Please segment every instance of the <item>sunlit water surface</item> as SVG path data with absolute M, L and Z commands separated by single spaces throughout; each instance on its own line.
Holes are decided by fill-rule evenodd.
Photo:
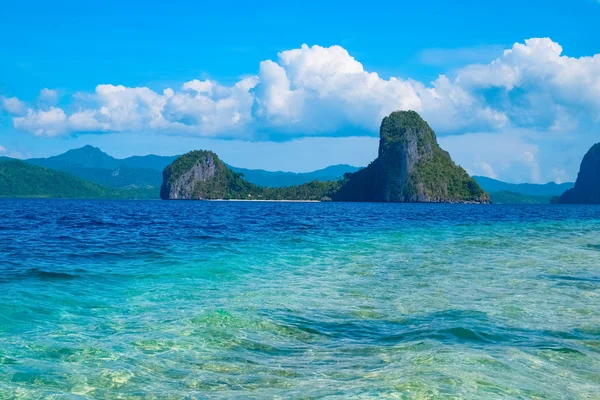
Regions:
M 219 202 L 169 202 L 2 200 L 0 204 L 0 399 L 102 399 L 331 398 L 600 399 L 600 207 L 576 206 L 510 206 Z

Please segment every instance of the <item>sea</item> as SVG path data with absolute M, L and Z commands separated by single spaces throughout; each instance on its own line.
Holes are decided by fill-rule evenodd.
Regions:
M 148 201 L 0 200 L 0 399 L 368 399 L 600 399 L 600 206 L 504 205 Z

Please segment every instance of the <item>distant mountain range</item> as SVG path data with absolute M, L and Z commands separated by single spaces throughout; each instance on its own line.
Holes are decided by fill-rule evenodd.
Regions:
M 516 184 L 508 183 L 490 178 L 481 176 L 475 176 L 473 177 L 484 190 L 489 193 L 494 204 L 548 204 L 552 202 L 553 198 L 559 196 L 566 191 L 573 187 L 574 183 L 571 182 L 559 184 L 552 182 L 544 184 L 536 184 L 526 183 Z
M 16 191 L 15 181 L 24 171 L 23 162 L 9 163 L 9 158 L 2 158 L 3 168 L 0 177 L 0 197 L 72 197 L 159 198 L 163 170 L 179 156 L 159 156 L 155 155 L 135 156 L 121 159 L 115 158 L 92 146 L 84 146 L 53 157 L 24 160 L 28 164 L 66 173 L 52 176 L 53 180 L 49 180 L 48 170 L 36 169 L 27 170 L 27 178 L 32 184 L 30 189 L 25 190 L 26 184 Z M 573 187 L 574 183 L 520 184 L 513 184 L 481 176 L 474 176 L 475 181 L 491 196 L 493 203 L 518 204 L 549 203 L 552 196 L 559 196 L 567 190 Z M 242 173 L 246 180 L 256 185 L 275 188 L 301 185 L 315 180 L 328 181 L 341 179 L 345 173 L 354 173 L 361 168 L 348 165 L 334 165 L 317 171 L 302 173 L 248 169 L 229 166 L 234 172 Z M 83 184 L 80 191 L 52 191 L 52 187 L 64 188 L 56 182 L 68 179 L 72 188 Z M 101 187 L 89 192 L 89 182 Z M 36 195 L 34 187 L 45 188 Z M 38 181 L 34 176 L 46 177 Z M 120 191 L 113 191 L 109 188 L 124 189 Z M 42 185 L 44 180 L 53 184 Z M 12 183 L 8 185 L 9 176 Z M 38 182 L 36 187 L 32 182 Z M 73 180 L 67 178 L 79 178 Z
M 575 183 L 571 182 L 557 184 L 553 182 L 543 184 L 536 184 L 526 183 L 516 184 L 508 183 L 482 176 L 475 176 L 473 177 L 483 189 L 489 193 L 494 192 L 506 191 L 516 193 L 532 196 L 559 196 L 567 190 L 572 189 Z
M 154 188 L 156 198 L 159 198 L 159 192 L 162 181 L 162 171 L 179 156 L 159 156 L 155 155 L 135 156 L 122 159 L 115 158 L 90 145 L 81 148 L 70 150 L 62 154 L 46 158 L 37 158 L 26 160 L 27 163 L 65 172 L 79 178 L 105 186 L 119 188 Z M 347 165 L 335 165 L 316 171 L 305 173 L 299 173 L 276 171 L 255 170 L 228 166 L 235 172 L 242 173 L 247 181 L 260 186 L 269 187 L 280 187 L 301 185 L 316 180 L 324 181 L 339 180 L 345 173 L 355 172 L 360 168 Z
M 92 146 L 86 146 L 81 148 L 70 150 L 65 153 L 51 157 L 25 160 L 30 164 L 65 172 L 79 178 L 105 186 L 120 188 L 128 187 L 133 188 L 154 188 L 158 199 L 158 189 L 162 183 L 162 170 L 178 157 L 158 156 L 153 155 L 143 156 L 136 156 L 123 159 L 117 159 Z
M 283 187 L 300 185 L 306 183 L 316 180 L 323 181 L 330 181 L 339 180 L 346 173 L 354 173 L 361 168 L 343 164 L 331 166 L 311 172 L 303 173 L 299 173 L 276 171 L 256 170 L 227 166 L 235 172 L 242 173 L 245 179 L 253 184 L 265 187 Z

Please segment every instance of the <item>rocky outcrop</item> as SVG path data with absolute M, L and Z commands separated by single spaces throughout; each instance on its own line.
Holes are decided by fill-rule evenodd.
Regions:
M 576 182 L 574 187 L 561 195 L 558 202 L 564 204 L 600 204 L 600 143 L 597 143 L 587 152 L 582 161 Z
M 415 111 L 397 111 L 383 119 L 380 130 L 380 138 L 378 158 L 367 167 L 347 177 L 346 182 L 333 198 L 336 201 L 408 202 L 455 202 L 490 203 L 489 197 L 467 173 L 453 162 L 449 154 L 438 146 L 435 133 L 423 119 Z
M 163 183 L 161 189 L 161 198 L 171 200 L 192 200 L 242 198 L 252 197 L 252 194 L 258 191 L 257 187 L 241 179 L 241 175 L 233 172 L 221 161 L 215 153 L 208 151 L 192 151 L 178 158 L 163 171 Z

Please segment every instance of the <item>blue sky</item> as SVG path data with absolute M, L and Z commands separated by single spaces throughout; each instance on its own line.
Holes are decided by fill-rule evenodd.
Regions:
M 600 16 L 600 3 L 592 0 L 483 2 L 477 1 L 366 2 L 318 1 L 287 2 L 261 1 L 146 2 L 10 2 L 0 15 L 0 150 L 5 155 L 21 157 L 50 155 L 90 143 L 116 156 L 151 153 L 176 154 L 198 148 L 211 148 L 231 164 L 253 168 L 305 171 L 337 163 L 364 165 L 376 155 L 378 120 L 393 109 L 417 109 L 437 132 L 440 142 L 467 171 L 516 182 L 574 179 L 582 156 L 590 145 L 600 140 L 600 55 L 600 40 L 596 26 Z

